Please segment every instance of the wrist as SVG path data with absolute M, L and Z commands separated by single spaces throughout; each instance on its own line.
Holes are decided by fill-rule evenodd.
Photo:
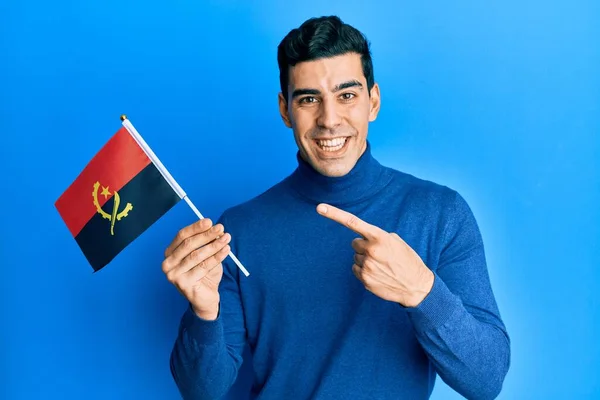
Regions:
M 209 321 L 213 321 L 217 319 L 219 315 L 219 303 L 218 303 L 211 307 L 208 307 L 198 308 L 193 305 L 192 304 L 192 309 L 197 316 L 201 319 Z
M 419 278 L 419 284 L 413 293 L 408 304 L 404 305 L 407 307 L 415 307 L 419 306 L 422 302 L 429 294 L 433 286 L 435 277 L 432 271 L 425 266 L 420 280 Z

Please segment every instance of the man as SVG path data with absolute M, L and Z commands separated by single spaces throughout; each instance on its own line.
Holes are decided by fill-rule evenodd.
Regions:
M 189 300 L 171 356 L 171 373 L 185 399 L 217 399 L 226 394 L 236 379 L 246 341 L 252 350 L 255 378 L 251 394 L 260 399 L 428 399 L 437 374 L 457 392 L 470 399 L 489 399 L 498 396 L 510 363 L 509 338 L 499 314 L 488 277 L 483 245 L 476 222 L 464 198 L 451 189 L 380 165 L 373 156 L 367 139 L 368 123 L 376 119 L 380 106 L 380 89 L 374 81 L 369 45 L 361 33 L 336 17 L 312 18 L 289 33 L 278 47 L 281 88 L 279 107 L 285 126 L 292 128 L 298 148 L 298 168 L 288 177 L 255 198 L 225 211 L 216 225 L 206 218 L 182 229 L 167 248 L 162 268 L 170 282 Z M 252 273 L 246 278 L 226 256 L 232 250 Z

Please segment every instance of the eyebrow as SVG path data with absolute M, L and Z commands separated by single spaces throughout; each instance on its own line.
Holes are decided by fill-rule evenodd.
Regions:
M 337 85 L 333 88 L 333 92 L 335 92 L 349 88 L 353 87 L 357 87 L 362 90 L 363 86 L 359 81 L 355 80 L 350 80 Z
M 354 87 L 361 89 L 364 87 L 358 80 L 351 80 L 339 84 L 335 86 L 332 91 L 335 92 L 349 88 Z M 302 95 L 317 95 L 321 94 L 321 91 L 317 89 L 304 88 L 300 88 L 293 91 L 292 98 L 295 98 Z

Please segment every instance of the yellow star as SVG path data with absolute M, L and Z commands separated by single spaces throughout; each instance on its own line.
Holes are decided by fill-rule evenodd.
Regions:
M 105 198 L 106 199 L 109 195 L 110 197 L 110 193 L 108 185 L 107 187 L 102 186 L 103 191 L 102 189 L 101 196 L 102 194 Z

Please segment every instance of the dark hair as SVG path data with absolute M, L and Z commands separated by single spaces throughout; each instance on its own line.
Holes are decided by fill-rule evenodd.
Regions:
M 288 95 L 289 68 L 300 62 L 316 60 L 316 59 L 332 57 L 349 53 L 356 53 L 361 56 L 362 68 L 367 84 L 369 95 L 374 83 L 374 75 L 369 43 L 365 35 L 355 28 L 343 22 L 336 16 L 313 17 L 305 21 L 301 26 L 290 31 L 279 44 L 277 56 L 280 74 L 281 91 L 287 101 Z

